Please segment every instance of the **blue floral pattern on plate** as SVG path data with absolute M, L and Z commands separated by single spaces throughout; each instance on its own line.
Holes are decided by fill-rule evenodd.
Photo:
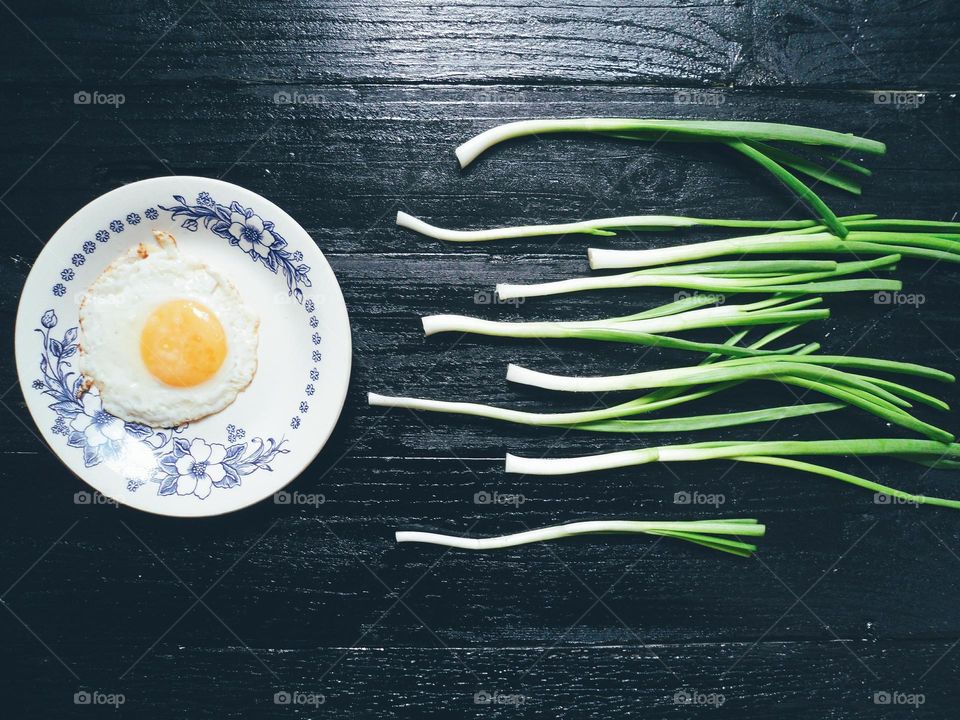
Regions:
M 135 423 L 125 422 L 105 411 L 98 395 L 92 390 L 84 391 L 84 381 L 80 374 L 73 371 L 70 359 L 78 353 L 78 328 L 69 328 L 60 338 L 53 335 L 59 320 L 52 309 L 42 315 L 39 329 L 43 343 L 40 364 L 41 377 L 32 386 L 54 400 L 48 407 L 57 414 L 56 431 L 67 436 L 67 445 L 82 450 L 85 467 L 92 467 L 130 453 L 133 445 L 146 450 L 152 458 L 154 466 L 146 470 L 143 477 L 131 478 L 127 489 L 136 490 L 147 481 L 156 482 L 158 495 L 194 495 L 202 500 L 208 497 L 214 487 L 224 489 L 239 486 L 241 478 L 259 470 L 271 471 L 270 463 L 276 455 L 290 452 L 284 447 L 286 440 L 253 438 L 248 442 L 238 442 L 227 446 L 197 438 L 189 441 L 180 435 L 187 426 L 159 430 Z M 229 441 L 239 437 L 234 427 Z
M 156 486 L 158 496 L 191 495 L 204 500 L 216 489 L 227 489 L 241 485 L 241 479 L 258 471 L 272 471 L 270 463 L 277 455 L 289 453 L 286 439 L 254 437 L 245 442 L 246 431 L 231 424 L 226 427 L 226 444 L 202 438 L 183 438 L 186 425 L 170 429 L 157 429 L 135 423 L 127 423 L 105 411 L 96 389 L 86 390 L 82 376 L 72 368 L 71 359 L 79 352 L 78 327 L 71 327 L 60 337 L 54 335 L 59 320 L 53 308 L 44 312 L 36 331 L 43 337 L 39 369 L 42 377 L 32 383 L 33 389 L 53 399 L 48 406 L 56 415 L 52 431 L 67 438 L 68 445 L 81 451 L 86 468 L 116 460 L 132 452 L 151 459 L 141 476 L 127 478 L 127 490 L 134 491 L 150 482 Z M 173 195 L 176 205 L 157 207 L 170 213 L 173 219 L 182 219 L 181 226 L 192 233 L 202 224 L 275 274 L 282 272 L 289 293 L 310 314 L 316 309 L 313 299 L 304 299 L 303 288 L 311 287 L 308 265 L 302 264 L 303 253 L 286 251 L 287 242 L 276 230 L 274 224 L 234 201 L 227 205 L 217 203 L 207 192 L 200 192 L 194 205 L 188 204 L 183 196 Z M 93 237 L 102 244 L 125 229 L 123 220 L 113 219 Z M 140 213 L 130 212 L 123 217 L 130 226 L 141 223 Z M 75 268 L 85 263 L 85 254 L 74 253 L 70 259 Z M 66 294 L 66 287 L 59 281 L 51 290 L 58 298 Z M 142 212 L 147 219 L 156 220 L 160 213 L 153 206 Z M 96 245 L 88 239 L 81 246 L 87 256 L 95 251 Z M 61 272 L 61 281 L 70 282 L 75 272 L 68 267 Z M 300 428 L 301 418 L 296 414 L 289 423 L 293 430 Z M 308 413 L 309 405 L 302 399 L 297 407 L 301 414 Z M 320 379 L 316 365 L 308 372 L 311 381 Z M 315 349 L 311 358 L 318 364 L 322 355 Z M 319 345 L 320 333 L 312 332 L 311 341 Z M 307 323 L 312 330 L 319 324 L 313 316 Z M 314 385 L 307 385 L 306 395 L 314 395 Z
M 286 280 L 289 294 L 302 304 L 304 300 L 303 287 L 311 287 L 311 282 L 308 276 L 311 267 L 301 263 L 302 254 L 286 251 L 287 242 L 276 230 L 273 222 L 263 220 L 249 208 L 245 208 L 235 201 L 225 205 L 215 202 L 208 193 L 200 193 L 196 205 L 189 205 L 182 196 L 173 196 L 179 204 L 171 207 L 158 206 L 171 213 L 174 219 L 184 218 L 180 226 L 192 232 L 197 230 L 201 222 L 208 229 L 248 254 L 253 262 L 259 262 L 276 275 L 281 270 Z

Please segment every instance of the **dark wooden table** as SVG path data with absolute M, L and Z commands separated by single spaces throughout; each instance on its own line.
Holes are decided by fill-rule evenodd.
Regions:
M 507 361 L 572 373 L 687 364 L 692 356 L 595 345 L 422 337 L 418 316 L 442 311 L 506 318 L 591 317 L 659 304 L 671 293 L 650 291 L 540 300 L 519 306 L 476 304 L 474 295 L 501 280 L 532 281 L 585 273 L 585 237 L 461 248 L 440 245 L 393 227 L 398 208 L 447 226 L 477 227 L 649 212 L 751 217 L 804 216 L 787 193 L 755 168 L 711 147 L 641 145 L 571 137 L 504 145 L 461 173 L 451 153 L 458 142 L 501 121 L 540 116 L 613 115 L 750 119 L 795 122 L 864 134 L 890 144 L 860 198 L 824 192 L 837 211 L 951 219 L 958 210 L 960 11 L 951 0 L 850 2 L 520 0 L 223 2 L 83 3 L 2 1 L 0 184 L 1 390 L 0 703 L 7 718 L 128 717 L 625 717 L 848 718 L 956 716 L 960 626 L 960 517 L 948 511 L 877 505 L 868 492 L 785 471 L 725 465 L 651 467 L 561 479 L 506 476 L 503 451 L 562 456 L 621 448 L 649 441 L 537 431 L 366 407 L 367 390 L 543 406 L 545 398 L 508 386 L 502 376 Z M 327 498 L 321 507 L 261 504 L 229 516 L 189 521 L 73 502 L 82 485 L 40 442 L 16 384 L 11 333 L 21 287 L 44 242 L 69 215 L 97 196 L 130 181 L 172 173 L 224 178 L 267 196 L 291 212 L 311 233 L 339 275 L 353 322 L 355 368 L 347 406 L 333 440 L 291 488 Z M 832 350 L 921 362 L 956 371 L 959 365 L 958 268 L 907 261 L 900 272 L 909 290 L 925 295 L 921 306 L 877 306 L 868 295 L 829 299 L 834 317 L 801 332 Z M 712 515 L 759 517 L 771 527 L 755 560 L 739 560 L 681 544 L 633 538 L 563 542 L 480 555 L 393 543 L 394 529 L 418 527 L 489 535 L 582 518 L 706 518 Z M 719 437 L 818 438 L 896 433 L 880 423 L 852 412 L 829 417 L 714 433 Z M 869 464 L 881 481 L 957 497 L 956 479 L 891 461 Z M 769 387 L 751 387 L 751 396 L 701 404 L 704 413 L 781 398 Z M 674 505 L 677 490 L 723 494 L 720 509 Z M 474 504 L 474 494 L 495 489 L 525 496 L 519 507 Z M 121 708 L 75 705 L 75 692 L 122 693 Z M 122 106 L 74 104 L 80 91 L 123 94 Z M 476 692 L 523 696 L 523 704 L 476 705 Z M 627 233 L 610 244 L 655 246 L 671 238 Z M 299 693 L 318 704 L 275 704 L 277 692 Z M 891 88 L 923 95 L 875 95 Z

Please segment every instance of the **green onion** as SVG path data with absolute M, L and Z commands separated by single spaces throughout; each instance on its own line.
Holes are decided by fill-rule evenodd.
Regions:
M 581 420 L 578 416 L 594 414 L 602 415 L 605 411 L 587 411 L 580 413 L 558 413 L 548 414 L 527 412 L 474 403 L 441 401 L 417 398 L 385 396 L 368 392 L 368 403 L 372 406 L 387 407 L 465 415 L 500 420 L 524 425 L 566 427 L 577 430 L 601 432 L 654 433 L 685 432 L 768 422 L 842 409 L 847 406 L 840 403 L 825 403 L 805 404 L 768 408 L 760 410 L 652 420 L 625 420 L 615 419 Z
M 956 500 L 913 494 L 831 468 L 791 459 L 795 456 L 888 456 L 937 467 L 952 467 L 943 464 L 960 462 L 960 444 L 950 444 L 924 440 L 880 439 L 800 441 L 720 442 L 655 447 L 589 456 L 566 458 L 526 458 L 507 454 L 505 471 L 527 475 L 563 475 L 634 466 L 657 462 L 681 462 L 723 459 L 780 466 L 829 477 L 909 502 L 960 509 L 960 500 Z
M 747 557 L 757 549 L 753 544 L 713 536 L 762 537 L 765 533 L 765 526 L 752 519 L 718 519 L 694 521 L 640 521 L 608 520 L 579 522 L 537 529 L 498 537 L 484 538 L 468 538 L 427 532 L 407 531 L 396 531 L 396 541 L 425 543 L 470 550 L 481 551 L 499 549 L 575 536 L 593 534 L 616 534 L 639 533 L 670 537 L 695 543 L 706 547 L 740 556 Z
M 507 239 L 573 234 L 583 234 L 608 237 L 617 235 L 616 230 L 660 230 L 700 226 L 704 227 L 774 229 L 790 230 L 817 227 L 816 220 L 762 220 L 710 219 L 679 216 L 649 215 L 612 217 L 566 223 L 496 228 L 483 230 L 462 231 L 437 227 L 399 210 L 396 219 L 396 224 L 435 239 L 453 242 L 478 242 Z M 857 215 L 839 218 L 845 225 L 852 221 L 874 219 L 876 215 Z
M 775 352 L 714 343 L 691 341 L 662 334 L 671 332 L 712 327 L 730 327 L 788 323 L 795 324 L 829 317 L 828 309 L 800 309 L 790 305 L 785 308 L 770 307 L 761 302 L 744 305 L 730 305 L 678 313 L 669 316 L 635 320 L 631 317 L 579 322 L 499 322 L 464 316 L 450 315 L 425 316 L 422 320 L 424 331 L 427 336 L 443 332 L 459 332 L 501 337 L 585 339 L 643 345 L 743 357 L 768 354 Z
M 960 222 L 910 219 L 896 219 L 880 218 L 874 215 L 873 217 L 857 217 L 851 216 L 841 219 L 848 228 L 856 228 L 866 230 L 876 230 L 881 231 L 915 229 L 922 229 L 927 232 L 942 231 L 960 231 Z
M 775 162 L 804 174 L 820 182 L 831 185 L 852 194 L 860 195 L 863 189 L 856 183 L 835 172 L 830 168 L 818 164 L 803 157 L 762 142 L 754 141 L 746 144 L 765 155 L 771 160 Z M 870 170 L 856 163 L 840 163 L 834 160 L 832 165 L 846 168 L 867 176 L 872 175 Z M 845 218 L 839 218 L 842 222 Z
M 591 248 L 587 251 L 590 267 L 594 269 L 607 269 L 649 267 L 704 260 L 731 255 L 799 253 L 873 255 L 887 255 L 893 253 L 909 257 L 960 262 L 960 241 L 951 234 L 924 232 L 851 230 L 844 239 L 809 227 L 809 233 L 802 229 L 788 232 L 736 237 L 687 245 L 643 250 L 618 250 Z M 903 221 L 911 224 L 920 221 Z
M 455 150 L 461 167 L 466 167 L 485 150 L 503 141 L 525 136 L 572 132 L 584 132 L 640 141 L 712 141 L 725 144 L 759 164 L 780 180 L 812 208 L 828 227 L 841 238 L 847 233 L 846 228 L 817 194 L 789 171 L 788 167 L 842 187 L 838 174 L 790 154 L 786 156 L 778 149 L 768 156 L 767 141 L 798 143 L 808 146 L 836 147 L 848 151 L 883 154 L 886 149 L 883 143 L 855 136 L 815 128 L 775 123 L 728 121 L 665 120 L 622 118 L 575 118 L 532 120 L 508 123 L 488 130 L 467 141 Z M 839 164 L 849 169 L 852 162 Z
M 741 141 L 745 139 L 764 142 L 781 141 L 842 148 L 853 151 L 881 155 L 885 153 L 886 147 L 883 143 L 849 134 L 801 126 L 765 122 L 673 120 L 617 118 L 573 118 L 518 121 L 497 126 L 474 137 L 456 148 L 456 155 L 462 167 L 466 167 L 477 157 L 491 147 L 503 141 L 524 136 L 571 132 L 602 133 L 633 133 L 630 138 L 642 133 L 647 137 L 669 136 L 674 135 L 681 138 Z
M 608 408 L 562 413 L 536 413 L 480 404 L 387 396 L 371 393 L 368 397 L 370 405 L 476 416 L 527 425 L 563 427 L 595 432 L 679 432 L 750 424 L 835 410 L 847 406 L 857 407 L 891 422 L 941 441 L 953 441 L 953 436 L 946 431 L 923 422 L 906 412 L 914 400 L 941 410 L 950 409 L 946 402 L 899 383 L 836 369 L 840 367 L 895 373 L 944 382 L 954 382 L 954 375 L 917 364 L 851 356 L 813 355 L 813 349 L 802 347 L 789 354 L 783 353 L 721 361 L 716 355 L 695 366 L 606 377 L 571 377 L 543 374 L 514 365 L 508 366 L 507 380 L 547 389 L 577 392 L 606 392 L 658 388 L 654 393 Z M 622 418 L 655 411 L 705 397 L 743 382 L 756 379 L 777 381 L 817 391 L 842 402 L 780 407 L 731 413 L 650 420 L 626 420 Z M 789 330 L 785 329 L 770 334 L 750 347 L 755 350 Z M 735 345 L 742 337 L 741 333 L 726 344 Z
M 812 403 L 776 407 L 740 412 L 730 412 L 708 415 L 650 420 L 627 420 L 615 419 L 572 425 L 572 429 L 597 432 L 622 433 L 660 433 L 708 430 L 725 427 L 731 427 L 768 422 L 778 422 L 784 419 L 834 411 L 847 407 L 841 403 Z
M 368 402 L 374 406 L 397 407 L 418 410 L 449 412 L 484 417 L 535 426 L 551 426 L 568 427 L 586 430 L 611 431 L 606 427 L 587 427 L 591 425 L 599 425 L 604 421 L 650 413 L 707 397 L 737 386 L 740 382 L 714 383 L 701 389 L 694 385 L 661 388 L 630 401 L 606 408 L 560 413 L 537 413 L 499 408 L 471 403 L 451 403 L 410 398 L 389 397 L 373 393 L 368 394 Z M 781 327 L 769 332 L 748 346 L 752 350 L 759 350 L 800 326 L 793 325 Z M 780 354 L 792 353 L 791 357 L 800 357 L 818 351 L 819 345 L 814 343 L 773 352 Z M 746 336 L 748 331 L 740 331 L 729 338 L 723 345 L 735 346 Z M 700 363 L 701 367 L 721 360 L 722 354 L 711 354 Z
M 554 391 L 595 393 L 758 380 L 775 381 L 816 391 L 900 426 L 944 442 L 953 442 L 954 436 L 947 431 L 919 420 L 904 409 L 911 407 L 909 399 L 920 399 L 935 407 L 947 408 L 946 403 L 897 383 L 836 369 L 831 365 L 845 365 L 849 367 L 916 375 L 951 382 L 954 376 L 923 366 L 864 358 L 807 355 L 799 357 L 787 356 L 767 356 L 747 361 L 731 360 L 696 366 L 603 377 L 575 377 L 546 374 L 512 364 L 508 366 L 507 380 Z
M 495 290 L 501 299 L 525 298 L 601 289 L 647 287 L 671 287 L 717 293 L 772 293 L 795 294 L 844 292 L 860 290 L 877 291 L 898 291 L 903 287 L 900 281 L 871 278 L 833 281 L 829 279 L 881 268 L 890 268 L 900 261 L 900 254 L 893 254 L 867 261 L 859 261 L 835 264 L 832 269 L 800 261 L 784 261 L 716 263 L 650 269 L 615 275 L 571 279 L 530 285 L 498 284 Z M 774 274 L 777 269 L 800 270 L 789 274 Z
M 814 191 L 779 163 L 749 143 L 738 140 L 730 140 L 726 144 L 763 167 L 780 180 L 791 190 L 822 219 L 825 225 L 842 238 L 847 232 L 843 225 L 826 204 Z

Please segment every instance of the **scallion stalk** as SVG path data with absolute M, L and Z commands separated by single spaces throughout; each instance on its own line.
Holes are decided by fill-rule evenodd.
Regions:
M 551 375 L 512 365 L 508 367 L 507 380 L 552 390 L 595 393 L 656 388 L 654 393 L 608 408 L 562 413 L 536 413 L 480 404 L 385 396 L 371 393 L 368 398 L 371 405 L 476 416 L 527 425 L 563 427 L 596 432 L 674 432 L 736 426 L 830 411 L 846 406 L 857 407 L 892 422 L 937 440 L 952 441 L 954 437 L 946 431 L 923 422 L 906 412 L 914 400 L 940 410 L 950 409 L 945 402 L 902 384 L 837 368 L 878 371 L 912 376 L 943 382 L 954 382 L 954 375 L 917 364 L 851 356 L 816 355 L 801 347 L 792 354 L 783 353 L 758 357 L 722 360 L 713 355 L 697 366 L 605 377 L 572 377 Z M 638 421 L 623 418 L 654 411 L 704 397 L 742 382 L 757 380 L 773 380 L 819 392 L 842 402 L 783 407 L 722 414 Z M 755 349 L 766 343 L 772 334 L 751 346 Z M 742 338 L 741 334 L 726 344 L 735 344 Z
M 799 261 L 769 262 L 744 261 L 729 263 L 713 263 L 642 270 L 616 275 L 576 278 L 528 285 L 516 284 L 498 284 L 495 288 L 500 299 L 527 298 L 593 290 L 645 287 L 671 287 L 714 293 L 767 293 L 798 294 L 844 292 L 858 290 L 898 292 L 902 287 L 901 281 L 876 278 L 833 280 L 857 273 L 895 266 L 902 257 L 898 254 L 892 254 L 872 260 L 838 263 L 831 269 L 823 269 Z M 777 274 L 763 270 L 792 268 L 808 271 Z M 712 267 L 714 274 L 700 274 L 696 271 L 709 273 Z M 760 273 L 751 277 L 751 272 Z
M 801 253 L 824 254 L 885 255 L 893 253 L 907 257 L 960 262 L 960 242 L 949 234 L 928 232 L 886 231 L 851 229 L 844 239 L 826 232 L 807 232 L 803 230 L 737 237 L 692 244 L 644 250 L 620 250 L 593 248 L 587 249 L 590 268 L 598 269 L 647 268 L 678 263 L 685 263 L 732 255 Z
M 607 329 L 648 333 L 661 333 L 712 327 L 773 324 L 823 319 L 829 316 L 829 310 L 809 307 L 821 302 L 822 298 L 812 298 L 784 305 L 790 298 L 782 296 L 745 304 L 727 304 L 672 312 L 680 303 L 674 303 L 649 311 L 627 316 L 588 321 L 538 321 L 516 322 L 492 321 L 465 316 L 449 315 L 424 316 L 422 322 L 426 336 L 441 332 L 465 332 L 506 337 L 576 337 L 568 331 Z M 686 306 L 690 305 L 685 298 L 681 303 Z
M 920 464 L 939 466 L 944 462 L 953 463 L 960 461 L 960 444 L 921 440 L 879 439 L 870 439 L 803 441 L 717 442 L 655 447 L 572 458 L 526 458 L 507 454 L 505 467 L 507 472 L 528 475 L 564 475 L 635 466 L 656 462 L 683 462 L 721 459 L 775 465 L 826 476 L 909 502 L 960 509 L 960 501 L 910 493 L 827 467 L 791 459 L 796 456 L 885 456 L 908 460 Z
M 427 316 L 422 319 L 425 335 L 443 332 L 459 332 L 504 337 L 527 338 L 568 338 L 618 342 L 740 357 L 749 357 L 779 352 L 725 343 L 721 344 L 693 341 L 662 334 L 700 328 L 763 325 L 787 323 L 793 325 L 829 317 L 829 310 L 809 307 L 820 302 L 821 297 L 792 302 L 785 296 L 777 296 L 764 300 L 742 305 L 733 304 L 703 308 L 705 298 L 695 296 L 629 316 L 577 322 L 498 322 L 464 316 L 448 315 Z
M 829 167 L 824 166 L 796 154 L 759 141 L 747 142 L 751 147 L 767 156 L 771 160 L 823 183 L 828 184 L 852 194 L 860 195 L 862 191 L 860 185 L 844 177 Z M 856 163 L 840 163 L 833 160 L 833 166 L 839 166 L 867 176 L 872 173 L 868 169 Z
M 825 202 L 808 186 L 778 162 L 763 152 L 756 146 L 742 140 L 728 140 L 725 144 L 763 167 L 782 182 L 816 214 L 830 230 L 840 237 L 844 237 L 848 231 Z
M 650 413 L 707 397 L 737 386 L 738 382 L 714 383 L 702 388 L 694 386 L 660 388 L 633 400 L 610 407 L 572 412 L 537 413 L 500 408 L 472 403 L 451 403 L 413 398 L 390 397 L 374 393 L 368 393 L 368 400 L 371 406 L 399 407 L 416 410 L 452 412 L 536 426 L 578 427 L 578 429 L 608 431 L 606 427 L 600 428 L 586 427 L 587 425 L 620 418 Z M 747 346 L 752 350 L 759 350 L 799 327 L 798 325 L 786 325 L 769 332 Z M 820 346 L 815 343 L 776 351 L 796 358 L 816 352 Z M 749 332 L 745 330 L 733 335 L 725 342 L 724 346 L 736 346 Z M 711 354 L 701 362 L 701 366 L 709 365 L 725 357 L 720 354 Z
M 836 173 L 782 154 L 779 161 L 764 151 L 768 142 L 786 142 L 812 146 L 834 147 L 864 153 L 883 154 L 886 149 L 883 143 L 852 135 L 814 128 L 776 123 L 725 121 L 667 120 L 623 118 L 575 118 L 519 121 L 505 124 L 486 131 L 467 141 L 455 150 L 461 167 L 466 167 L 485 150 L 503 141 L 525 136 L 573 132 L 598 134 L 639 141 L 711 141 L 725 144 L 763 167 L 784 183 L 808 205 L 836 235 L 843 237 L 847 231 L 843 224 L 813 190 L 790 172 L 789 167 L 809 175 L 818 173 L 833 180 L 833 185 L 840 185 Z
M 469 333 L 499 337 L 528 338 L 582 339 L 642 345 L 743 357 L 769 354 L 777 351 L 757 350 L 716 343 L 692 341 L 674 337 L 665 333 L 708 327 L 726 327 L 805 322 L 829 317 L 828 309 L 791 310 L 779 312 L 774 308 L 769 311 L 718 313 L 693 317 L 691 312 L 668 317 L 634 322 L 597 321 L 580 323 L 570 322 L 498 322 L 463 316 L 448 315 L 428 316 L 422 319 L 425 335 L 447 332 Z M 724 306 L 725 310 L 736 306 Z
M 653 433 L 684 432 L 754 424 L 838 410 L 847 406 L 841 403 L 799 404 L 740 412 L 711 414 L 698 416 L 649 420 L 624 420 L 616 418 L 584 419 L 617 413 L 631 414 L 627 408 L 587 411 L 575 413 L 533 413 L 475 403 L 442 401 L 407 397 L 391 397 L 368 392 L 368 403 L 372 406 L 387 407 L 473 416 L 532 426 L 548 426 L 598 432 Z M 636 410 L 650 410 L 639 405 Z
M 396 219 L 396 224 L 432 238 L 445 241 L 465 243 L 571 234 L 582 234 L 606 237 L 616 236 L 616 230 L 646 231 L 696 227 L 772 229 L 789 230 L 816 227 L 818 222 L 811 220 L 746 220 L 657 215 L 623 216 L 564 223 L 507 227 L 466 231 L 443 228 L 432 225 L 403 211 L 398 211 Z M 876 215 L 857 215 L 839 218 L 845 225 L 848 221 L 872 219 Z
M 799 404 L 738 412 L 730 412 L 687 417 L 635 420 L 614 419 L 571 425 L 572 429 L 595 432 L 640 434 L 647 433 L 665 433 L 688 432 L 779 421 L 786 419 L 829 412 L 846 408 L 844 403 L 821 403 Z
M 569 392 L 607 392 L 759 380 L 775 381 L 816 391 L 844 403 L 858 408 L 892 423 L 939 441 L 952 442 L 955 437 L 948 431 L 920 420 L 906 411 L 911 405 L 908 398 L 930 397 L 903 385 L 837 369 L 830 365 L 843 365 L 898 373 L 921 374 L 948 382 L 954 379 L 951 375 L 925 367 L 864 358 L 839 358 L 833 355 L 819 361 L 815 354 L 801 357 L 785 356 L 759 359 L 755 362 L 721 361 L 712 364 L 603 377 L 571 377 L 538 372 L 512 364 L 508 366 L 507 377 L 509 381 L 549 390 Z M 947 407 L 945 403 L 934 398 L 929 398 L 933 407 Z
M 645 133 L 647 137 L 677 136 L 681 139 L 752 140 L 763 142 L 794 142 L 807 145 L 835 147 L 857 152 L 881 155 L 886 152 L 886 146 L 881 142 L 849 134 L 802 126 L 775 123 L 740 121 L 713 121 L 616 118 L 571 118 L 517 121 L 494 127 L 470 139 L 456 149 L 456 155 L 462 167 L 466 167 L 483 152 L 500 142 L 525 136 L 564 133 Z
M 395 536 L 397 542 L 416 542 L 477 551 L 492 550 L 583 535 L 598 534 L 626 534 L 639 533 L 670 537 L 695 543 L 706 547 L 740 556 L 747 557 L 757 549 L 755 545 L 737 540 L 730 540 L 721 536 L 748 537 L 763 537 L 767 528 L 753 519 L 718 519 L 694 521 L 641 521 L 609 520 L 578 522 L 526 531 L 503 536 L 486 538 L 471 538 L 416 531 L 398 531 Z

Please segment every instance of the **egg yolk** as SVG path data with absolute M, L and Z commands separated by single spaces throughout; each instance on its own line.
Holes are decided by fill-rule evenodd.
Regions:
M 211 378 L 221 366 L 226 356 L 227 348 L 226 334 L 216 315 L 207 307 L 197 301 L 180 299 L 168 302 L 156 308 L 147 319 L 140 336 L 140 350 L 142 359 L 148 371 L 164 384 L 176 387 L 189 387 L 197 385 Z

